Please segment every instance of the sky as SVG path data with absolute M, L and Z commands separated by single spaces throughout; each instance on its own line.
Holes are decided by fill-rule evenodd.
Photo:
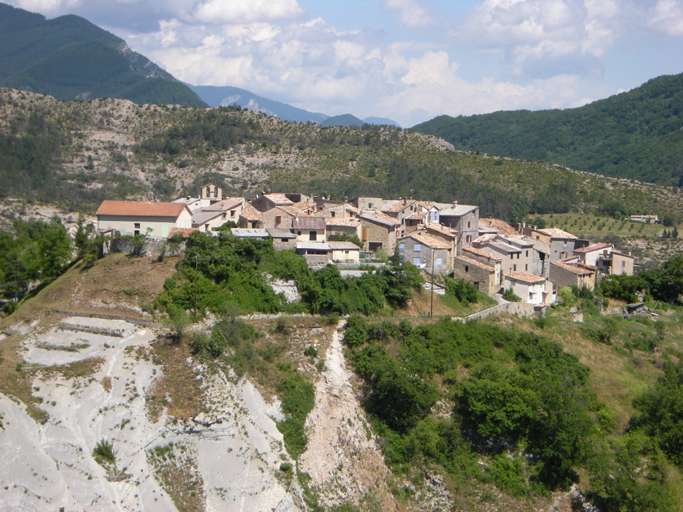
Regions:
M 225 0 L 3 0 L 10 4 L 52 18 L 66 14 L 77 14 L 124 39 L 130 48 L 149 58 L 183 82 L 196 85 L 233 86 L 310 111 L 333 115 L 350 113 L 361 118 L 372 116 L 390 118 L 406 128 L 445 113 L 452 116 L 488 113 L 501 110 L 572 108 L 631 89 L 659 75 L 683 73 L 683 0 Z

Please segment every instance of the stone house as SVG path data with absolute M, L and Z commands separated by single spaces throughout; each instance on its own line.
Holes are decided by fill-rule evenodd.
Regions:
M 245 203 L 244 197 L 231 197 L 211 204 L 201 210 L 205 212 L 218 211 L 225 214 L 223 219 L 225 222 L 232 221 L 239 225 L 239 218 Z
M 422 231 L 416 231 L 408 234 L 398 239 L 398 245 L 399 253 L 402 259 L 411 263 L 418 267 L 439 275 L 444 275 L 452 272 L 452 249 L 450 244 L 445 241 L 432 236 Z
M 361 225 L 361 241 L 364 243 L 364 251 L 375 252 L 379 249 L 383 249 L 390 255 L 392 254 L 396 245 L 396 239 L 399 233 L 400 225 L 397 221 L 378 212 L 370 212 L 364 211 L 360 213 Z
M 463 250 L 463 256 L 456 256 L 453 261 L 453 274 L 455 278 L 462 279 L 473 284 L 478 290 L 488 295 L 492 295 L 498 292 L 500 288 L 500 262 L 495 265 L 488 265 L 480 261 L 467 257 Z
M 462 257 L 477 261 L 480 263 L 492 268 L 495 270 L 495 277 L 496 291 L 499 290 L 503 283 L 503 276 L 502 259 L 494 255 L 492 255 L 475 247 L 469 247 L 467 248 L 463 248 L 462 253 Z
M 325 219 L 321 217 L 299 216 L 293 219 L 291 227 L 297 236 L 297 242 L 325 242 L 326 228 Z
M 537 276 L 522 272 L 514 272 L 504 275 L 504 288 L 512 290 L 514 294 L 521 298 L 523 303 L 539 305 L 551 304 L 555 302 L 555 296 L 552 283 L 543 277 Z
M 529 272 L 533 265 L 533 245 L 529 242 L 523 242 L 518 239 L 514 240 L 508 237 L 503 237 L 496 235 L 484 235 L 475 241 L 474 247 L 484 252 L 501 260 L 501 267 L 504 274 L 511 272 Z
M 279 193 L 274 193 L 268 194 L 262 193 L 251 201 L 251 205 L 257 210 L 261 212 L 266 212 L 269 210 L 278 206 L 293 206 L 295 202 L 287 197 L 285 194 Z
M 576 286 L 579 288 L 585 287 L 592 291 L 595 289 L 597 274 L 597 269 L 582 263 L 576 258 L 566 260 L 551 262 L 550 267 L 550 280 L 559 287 L 570 286 Z
M 266 228 L 292 229 L 294 219 L 301 214 L 298 210 L 291 206 L 277 206 L 262 213 L 263 225 Z
M 273 246 L 276 251 L 287 250 L 296 250 L 297 239 L 297 235 L 289 229 L 273 228 L 266 228 L 266 230 L 273 240 Z
M 603 243 L 600 243 L 574 250 L 574 256 L 578 258 L 581 263 L 598 268 L 602 273 L 608 275 L 615 274 L 622 275 L 620 274 L 632 275 L 635 258 L 615 251 L 613 244 Z
M 357 235 L 360 239 L 360 233 L 361 219 L 348 217 L 346 218 L 325 218 L 326 230 L 326 239 L 332 241 L 341 235 L 345 234 L 350 236 Z
M 378 210 L 382 209 L 383 201 L 381 197 L 358 197 L 351 200 L 350 203 L 361 211 L 364 210 Z
M 537 229 L 522 224 L 520 228 L 524 235 L 531 238 L 548 244 L 550 248 L 550 261 L 553 262 L 566 259 L 572 257 L 575 250 L 589 245 L 589 241 L 584 239 L 580 239 L 574 235 L 558 228 Z
M 96 211 L 98 232 L 116 231 L 123 235 L 133 235 L 142 234 L 157 238 L 167 238 L 173 228 L 181 228 L 188 229 L 192 228 L 192 214 L 187 205 L 179 203 L 143 202 L 110 200 L 104 200 Z
M 304 257 L 309 267 L 314 268 L 321 268 L 325 266 L 330 262 L 331 250 L 328 244 L 323 242 L 301 241 L 296 242 L 296 253 Z
M 458 232 L 460 243 L 458 244 L 459 248 L 471 246 L 474 240 L 478 237 L 479 207 L 470 205 L 459 205 L 456 200 L 449 208 L 444 208 L 439 210 L 439 223 L 454 229 Z
M 330 258 L 332 263 L 355 264 L 360 264 L 360 248 L 352 242 L 343 242 L 327 242 L 331 252 Z
M 424 226 L 424 229 L 429 235 L 442 240 L 450 244 L 453 257 L 459 252 L 457 247 L 458 237 L 458 233 L 453 229 L 438 223 L 426 222 Z
M 242 210 L 239 216 L 239 222 L 240 228 L 247 228 L 254 229 L 263 228 L 263 214 L 259 211 L 252 207 L 250 203 L 246 202 L 243 206 Z
M 382 209 L 382 213 L 398 221 L 401 225 L 401 233 L 404 234 L 415 230 L 424 225 L 427 214 L 427 211 L 422 207 L 418 201 L 401 198 L 396 201 L 384 201 Z

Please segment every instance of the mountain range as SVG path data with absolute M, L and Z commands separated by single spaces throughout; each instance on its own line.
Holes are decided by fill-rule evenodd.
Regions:
M 442 137 L 459 149 L 485 152 L 489 154 L 554 163 L 580 170 L 611 176 L 642 180 L 669 186 L 683 186 L 683 74 L 655 78 L 632 90 L 575 109 L 535 111 L 508 111 L 481 115 L 453 117 L 440 116 L 412 128 L 417 131 Z
M 0 3 L 0 86 L 47 94 L 63 100 L 81 100 L 102 97 L 115 97 L 139 103 L 175 103 L 193 106 L 207 106 L 190 89 L 145 57 L 130 50 L 123 40 L 80 17 L 69 15 L 48 20 L 43 16 Z
M 390 119 L 377 117 L 368 117 L 362 120 L 350 114 L 346 114 L 338 116 L 329 116 L 325 114 L 312 112 L 289 105 L 285 103 L 262 97 L 244 89 L 228 86 L 196 86 L 187 84 L 205 103 L 212 107 L 237 105 L 243 108 L 267 114 L 287 121 L 300 122 L 314 122 L 326 126 L 362 126 L 363 124 L 386 125 L 399 127 L 398 123 Z

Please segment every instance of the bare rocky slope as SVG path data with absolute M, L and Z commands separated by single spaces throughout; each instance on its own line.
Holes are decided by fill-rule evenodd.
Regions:
M 125 100 L 107 99 L 78 102 L 60 101 L 50 97 L 11 89 L 0 89 L 0 137 L 5 137 L 9 148 L 39 146 L 45 169 L 39 181 L 25 169 L 16 171 L 6 179 L 10 184 L 2 193 L 67 203 L 73 208 L 92 212 L 102 198 L 170 198 L 209 179 L 225 187 L 231 194 L 248 195 L 262 190 L 307 192 L 343 198 L 361 194 L 377 194 L 393 197 L 405 196 L 449 202 L 455 199 L 480 205 L 482 216 L 511 214 L 521 201 L 531 205 L 553 195 L 570 200 L 576 208 L 595 208 L 608 201 L 619 201 L 635 211 L 660 212 L 683 212 L 676 187 L 661 187 L 632 180 L 608 178 L 548 164 L 494 157 L 472 152 L 454 151 L 451 145 L 436 137 L 389 127 L 369 127 L 362 129 L 339 127 L 325 128 L 313 123 L 291 123 L 248 110 L 206 109 L 166 105 L 137 105 Z M 21 162 L 9 161 L 20 170 Z
M 307 448 L 296 462 L 289 457 L 276 423 L 285 419 L 267 374 L 255 380 L 238 376 L 231 368 L 191 355 L 187 342 L 172 339 L 167 328 L 145 310 L 174 270 L 175 261 L 112 255 L 88 269 L 78 265 L 44 289 L 12 315 L 0 320 L 0 483 L 0 510 L 131 510 L 284 511 L 311 510 L 311 495 L 322 509 L 422 511 L 437 510 L 493 510 L 504 505 L 507 511 L 569 511 L 581 497 L 576 491 L 547 498 L 540 496 L 531 501 L 513 499 L 485 483 L 463 492 L 436 469 L 427 469 L 419 486 L 387 468 L 377 439 L 363 410 L 353 374 L 347 367 L 338 325 L 322 326 L 316 317 L 291 317 L 287 334 L 277 333 L 275 318 L 261 315 L 244 319 L 261 331 L 263 346 L 285 339 L 285 356 L 315 383 L 315 406 L 306 419 Z M 397 499 L 391 489 L 412 489 L 412 498 Z M 193 326 L 198 331 L 210 329 L 213 319 Z M 305 356 L 305 348 L 315 347 L 319 356 Z M 108 459 L 102 445 L 111 447 L 113 457 Z

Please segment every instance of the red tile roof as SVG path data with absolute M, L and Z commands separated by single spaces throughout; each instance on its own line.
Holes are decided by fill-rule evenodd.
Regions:
M 575 253 L 587 253 L 591 252 L 598 251 L 612 247 L 613 247 L 612 244 L 606 243 L 599 243 L 586 247 L 575 249 L 574 250 Z
M 187 206 L 182 203 L 143 202 L 111 200 L 104 200 L 96 212 L 96 216 L 124 216 L 147 217 L 160 217 L 177 218 Z
M 524 282 L 528 284 L 534 284 L 546 281 L 544 277 L 537 276 L 530 274 L 522 272 L 516 271 L 512 271 L 505 275 L 505 278 L 513 279 L 514 280 Z

